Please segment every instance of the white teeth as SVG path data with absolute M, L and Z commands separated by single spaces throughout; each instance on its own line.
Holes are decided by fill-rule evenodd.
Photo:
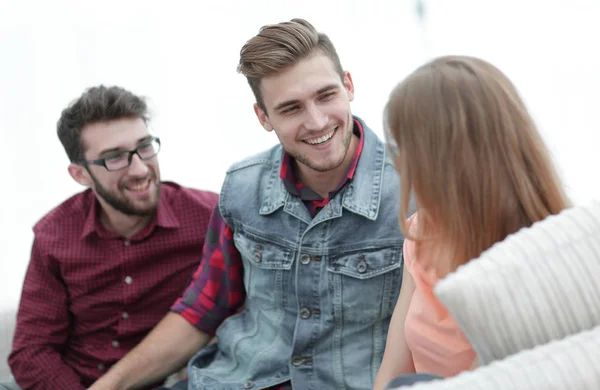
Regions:
M 331 132 L 330 133 L 323 136 L 315 139 L 307 140 L 305 142 L 312 145 L 315 145 L 323 143 L 331 139 L 335 132 L 335 130 Z
M 127 187 L 129 190 L 136 191 L 142 191 L 148 188 L 150 182 L 148 181 L 134 185 L 131 185 Z

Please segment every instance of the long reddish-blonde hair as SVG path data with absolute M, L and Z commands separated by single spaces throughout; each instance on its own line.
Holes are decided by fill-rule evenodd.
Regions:
M 419 68 L 399 84 L 391 94 L 385 110 L 384 123 L 387 138 L 395 154 L 395 163 L 401 179 L 400 210 L 400 223 L 405 236 L 421 241 L 429 238 L 442 247 L 450 262 L 437 268 L 444 273 L 451 272 L 508 235 L 560 211 L 570 205 L 544 143 L 531 117 L 513 84 L 499 69 L 481 59 L 461 56 L 448 56 L 435 59 Z M 405 222 L 409 212 L 411 193 L 415 198 L 418 208 L 419 232 L 409 231 Z

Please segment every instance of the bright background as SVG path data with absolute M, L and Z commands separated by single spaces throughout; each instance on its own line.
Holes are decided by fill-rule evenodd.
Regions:
M 392 87 L 417 66 L 436 55 L 465 54 L 482 57 L 500 67 L 517 85 L 542 131 L 574 201 L 579 204 L 600 196 L 600 182 L 593 173 L 600 162 L 598 122 L 594 117 L 600 89 L 600 0 L 377 0 L 306 0 L 301 2 L 281 0 L 163 1 L 105 0 L 101 2 L 0 0 L 0 229 L 0 306 L 16 306 L 33 238 L 31 227 L 48 211 L 81 188 L 67 175 L 68 160 L 56 135 L 55 125 L 62 109 L 87 87 L 98 84 L 119 85 L 148 97 L 153 111 L 152 131 L 161 137 L 163 147 L 160 157 L 163 179 L 177 181 L 187 186 L 218 191 L 228 165 L 277 143 L 277 138 L 261 129 L 252 111 L 253 97 L 243 76 L 235 73 L 240 47 L 264 25 L 302 16 L 331 37 L 339 52 L 344 67 L 352 73 L 357 95 L 352 108 L 381 136 L 382 109 Z

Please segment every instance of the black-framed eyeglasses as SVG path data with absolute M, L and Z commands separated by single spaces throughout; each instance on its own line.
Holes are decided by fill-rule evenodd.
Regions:
M 148 160 L 157 155 L 160 150 L 160 139 L 157 137 L 153 137 L 138 144 L 137 148 L 133 150 L 126 150 L 111 152 L 101 159 L 89 160 L 81 160 L 77 163 L 84 164 L 91 164 L 105 167 L 109 171 L 117 171 L 128 167 L 131 163 L 134 154 L 137 154 L 141 160 Z

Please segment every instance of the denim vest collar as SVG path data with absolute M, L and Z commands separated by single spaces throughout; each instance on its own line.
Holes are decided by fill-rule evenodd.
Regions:
M 347 210 L 371 220 L 376 220 L 378 215 L 381 197 L 382 180 L 386 154 L 384 144 L 378 141 L 376 136 L 361 119 L 355 116 L 354 118 L 360 122 L 364 130 L 364 147 L 353 178 L 338 195 L 342 195 L 341 206 Z M 262 193 L 262 202 L 259 213 L 265 215 L 271 214 L 280 208 L 285 207 L 286 211 L 293 213 L 294 207 L 299 201 L 287 191 L 279 175 L 283 156 L 283 150 L 281 144 L 271 167 L 268 188 Z M 332 208 L 332 217 L 341 216 L 341 209 L 338 202 L 332 202 L 330 207 Z M 307 216 L 296 215 L 302 218 Z

